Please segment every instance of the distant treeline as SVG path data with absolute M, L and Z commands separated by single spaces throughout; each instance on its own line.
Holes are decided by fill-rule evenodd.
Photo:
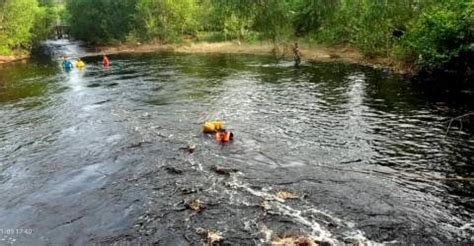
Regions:
M 423 68 L 432 69 L 441 67 L 460 56 L 474 53 L 474 0 L 469 0 L 66 0 L 66 17 L 74 37 L 93 43 L 146 42 L 179 42 L 185 39 L 210 41 L 237 40 L 249 42 L 264 40 L 276 42 L 299 40 L 307 43 L 348 44 L 357 48 L 368 56 L 380 56 L 387 57 Z M 6 19 L 0 16 L 1 29 L 0 34 L 8 37 L 9 33 L 4 24 L 15 18 L 22 19 L 16 24 L 26 31 L 20 36 L 25 40 L 28 32 L 34 24 L 45 26 L 46 20 L 40 22 L 25 11 L 25 7 L 20 7 L 22 13 L 8 15 Z M 33 6 L 37 0 L 5 0 L 16 5 L 26 5 Z M 21 46 L 23 42 L 13 41 L 7 47 Z M 35 37 L 38 29 L 34 28 L 35 32 L 30 32 L 30 38 Z M 44 1 L 40 1 L 39 6 L 45 6 Z M 0 48 L 5 47 L 0 40 Z M 27 7 L 32 10 L 38 7 Z M 12 17 L 20 15 L 25 17 Z
M 68 0 L 67 5 L 73 34 L 78 38 L 96 43 L 148 41 L 177 42 L 184 36 L 210 41 L 239 39 L 245 41 L 270 40 L 275 42 L 293 40 L 297 37 L 309 42 L 336 44 L 344 43 L 353 45 L 369 56 L 382 56 L 389 57 L 425 68 L 437 68 L 463 53 L 474 51 L 474 1 L 470 0 L 120 0 Z

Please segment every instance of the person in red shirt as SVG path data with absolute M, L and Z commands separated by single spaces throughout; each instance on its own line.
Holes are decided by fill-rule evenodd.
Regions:
M 103 66 L 109 66 L 110 63 L 108 57 L 105 55 L 103 55 L 103 62 L 102 60 Z

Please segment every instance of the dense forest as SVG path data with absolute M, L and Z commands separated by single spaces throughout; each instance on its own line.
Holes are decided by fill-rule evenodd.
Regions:
M 61 19 L 65 19 L 65 5 L 58 1 L 52 0 L 0 0 L 0 55 L 10 55 L 14 53 L 28 51 L 32 44 L 48 38 L 54 25 L 61 21 Z
M 71 27 L 71 32 L 74 37 L 94 44 L 103 44 L 149 42 L 173 43 L 180 42 L 185 38 L 197 41 L 213 41 L 238 40 L 243 42 L 270 41 L 275 43 L 295 41 L 333 45 L 338 44 L 346 44 L 356 48 L 369 57 L 377 56 L 386 57 L 425 69 L 436 69 L 461 60 L 472 55 L 474 51 L 474 1 L 470 0 L 120 0 L 2 0 L 0 8 L 0 54 L 11 54 L 12 50 L 27 49 L 36 41 L 46 38 L 49 30 L 59 21 L 67 22 Z

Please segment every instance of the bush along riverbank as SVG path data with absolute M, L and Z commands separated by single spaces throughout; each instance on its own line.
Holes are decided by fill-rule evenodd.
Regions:
M 5 0 L 0 2 L 0 64 L 3 63 L 27 59 L 31 50 L 34 45 L 50 37 L 55 26 L 63 19 L 66 12 L 64 1 L 42 0 Z

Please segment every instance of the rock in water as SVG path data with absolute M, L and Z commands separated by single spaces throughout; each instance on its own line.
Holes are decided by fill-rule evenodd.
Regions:
M 238 170 L 233 168 L 229 168 L 221 166 L 216 165 L 211 168 L 211 170 L 212 170 L 218 174 L 223 175 L 230 175 L 230 173 L 235 172 L 239 171 Z
M 205 241 L 205 245 L 215 245 L 223 240 L 223 237 L 222 237 L 220 232 L 211 230 L 206 230 L 202 228 L 197 228 L 196 231 L 196 233 L 200 235 Z
M 186 208 L 188 208 L 198 212 L 202 210 L 203 208 L 202 202 L 198 199 L 194 199 L 186 202 L 185 203 Z
M 286 191 L 279 191 L 275 193 L 275 197 L 276 197 L 283 200 L 291 199 L 295 199 L 299 197 L 294 193 Z

